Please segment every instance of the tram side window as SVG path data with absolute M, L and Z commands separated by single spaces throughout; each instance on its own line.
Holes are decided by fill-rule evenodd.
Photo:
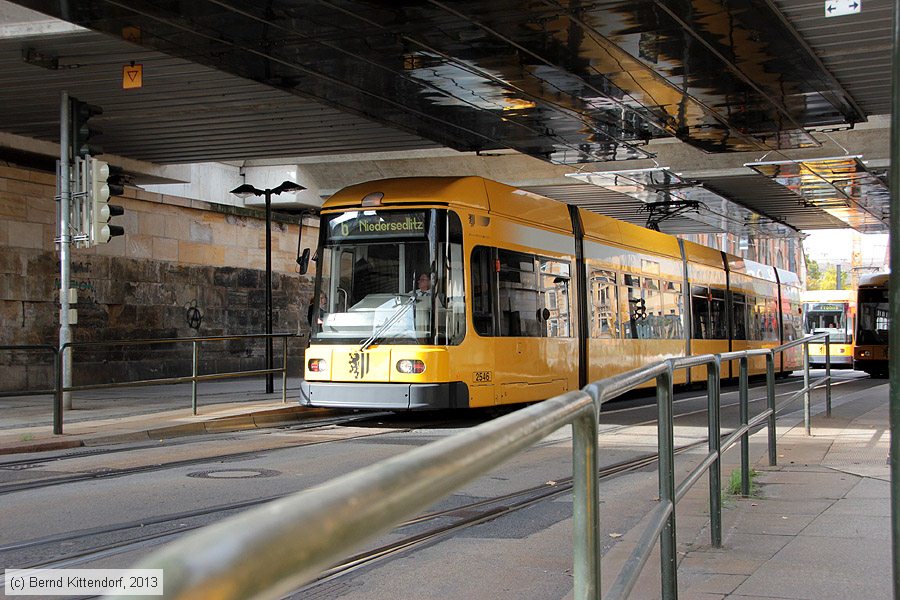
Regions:
M 491 256 L 491 248 L 479 246 L 472 250 L 471 270 L 472 274 L 472 311 L 473 323 L 476 333 L 483 336 L 494 336 L 493 321 L 493 307 L 491 291 L 494 271 Z
M 597 339 L 610 339 L 618 337 L 618 320 L 616 310 L 616 275 L 613 271 L 601 270 L 593 270 L 590 274 L 590 296 L 591 318 L 590 337 Z
M 682 304 L 682 285 L 678 283 L 666 281 L 662 281 L 662 306 L 661 333 L 660 337 L 664 339 L 682 339 L 684 334 L 682 320 L 683 309 Z
M 535 269 L 535 260 L 532 255 L 500 249 L 497 254 L 500 265 L 499 280 L 499 294 L 500 336 L 519 337 L 541 337 L 543 329 L 540 311 L 544 306 Z
M 663 330 L 662 295 L 660 291 L 660 280 L 648 277 L 641 277 L 641 285 L 643 292 L 643 297 L 646 309 L 649 328 L 649 337 L 655 339 L 664 338 Z
M 792 341 L 802 336 L 801 330 L 800 313 L 802 312 L 801 305 L 792 302 L 788 302 L 787 311 L 782 313 L 782 317 L 784 332 L 784 338 L 785 342 Z M 837 341 L 833 337 L 831 341 Z
M 860 288 L 858 298 L 858 329 L 857 344 L 888 344 L 890 321 L 890 308 L 888 291 L 884 289 L 877 289 Z
M 766 302 L 765 298 L 759 297 L 753 299 L 753 304 L 751 310 L 751 323 L 750 323 L 752 339 L 756 341 L 762 341 L 767 339 L 766 334 L 766 310 L 765 308 Z
M 745 297 L 746 308 L 747 340 L 754 341 L 759 340 L 760 338 L 757 331 L 756 322 L 757 321 L 756 314 L 756 297 L 747 294 Z
M 778 310 L 777 301 L 773 298 L 766 298 L 766 314 L 765 339 L 768 341 L 779 341 L 778 320 Z
M 636 275 L 624 274 L 620 305 L 622 312 L 623 334 L 626 339 L 650 339 L 656 336 L 654 326 L 661 310 L 658 288 L 658 281 L 648 278 L 642 278 Z
M 747 325 L 748 312 L 747 307 L 746 296 L 741 293 L 732 293 L 733 304 L 732 321 L 732 334 L 734 340 L 748 340 Z
M 707 286 L 692 286 L 691 291 L 691 305 L 692 313 L 693 333 L 692 337 L 695 339 L 712 339 L 711 334 L 709 307 L 710 303 L 709 298 L 709 292 Z
M 546 328 L 545 333 L 546 337 L 570 337 L 570 304 L 569 295 L 570 267 L 568 263 L 543 258 L 539 258 L 544 307 L 550 312 L 546 322 Z
M 728 325 L 725 298 L 725 291 L 720 289 L 710 288 L 710 295 L 711 296 L 710 307 L 711 339 L 727 339 L 728 335 L 727 327 Z

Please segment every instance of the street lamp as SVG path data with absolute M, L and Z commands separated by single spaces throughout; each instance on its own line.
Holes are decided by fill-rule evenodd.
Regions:
M 290 181 L 285 181 L 273 189 L 260 190 L 249 184 L 243 184 L 229 192 L 243 199 L 253 196 L 265 196 L 265 206 L 266 234 L 265 238 L 266 254 L 266 280 L 265 284 L 266 324 L 266 369 L 271 371 L 273 367 L 272 318 L 272 276 L 271 253 L 271 198 L 273 194 L 278 195 L 284 192 L 291 192 L 300 191 L 307 188 Z M 269 372 L 266 376 L 266 393 L 273 393 L 273 374 Z

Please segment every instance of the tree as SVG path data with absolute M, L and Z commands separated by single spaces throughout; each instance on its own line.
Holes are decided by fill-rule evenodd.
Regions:
M 827 266 L 823 271 L 818 262 L 806 257 L 807 275 L 806 290 L 832 290 L 837 289 L 836 285 L 837 279 L 837 270 L 836 265 Z M 850 274 L 844 270 L 841 275 L 842 284 L 842 289 L 850 289 Z

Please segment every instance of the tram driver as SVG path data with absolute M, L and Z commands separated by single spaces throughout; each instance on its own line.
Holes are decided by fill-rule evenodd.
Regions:
M 422 296 L 430 294 L 431 288 L 431 278 L 430 274 L 422 272 L 418 275 L 415 289 L 411 292 Z

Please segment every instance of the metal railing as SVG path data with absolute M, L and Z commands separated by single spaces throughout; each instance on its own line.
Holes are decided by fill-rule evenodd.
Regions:
M 192 414 L 196 415 L 198 407 L 198 383 L 204 381 L 281 373 L 282 377 L 281 397 L 283 403 L 287 403 L 287 342 L 289 338 L 298 337 L 296 333 L 276 333 L 272 334 L 251 334 L 181 338 L 165 338 L 88 342 L 68 342 L 58 348 L 47 345 L 14 345 L 0 346 L 0 350 L 21 351 L 44 351 L 52 354 L 55 379 L 54 387 L 50 389 L 27 391 L 16 391 L 0 392 L 0 397 L 52 394 L 54 398 L 53 407 L 53 433 L 59 435 L 63 433 L 63 395 L 70 392 L 116 388 L 191 383 L 191 400 Z M 97 384 L 64 386 L 61 356 L 64 352 L 71 352 L 76 349 L 103 347 L 142 346 L 165 344 L 187 344 L 192 344 L 192 370 L 191 375 Z M 224 341 L 246 339 L 273 339 L 279 337 L 282 341 L 282 362 L 280 367 L 221 373 L 200 374 L 200 345 L 204 342 Z
M 749 432 L 766 421 L 768 432 L 768 460 L 771 467 L 777 464 L 776 437 L 776 416 L 802 395 L 804 399 L 804 420 L 808 435 L 810 431 L 810 390 L 822 385 L 826 385 L 826 412 L 830 417 L 831 403 L 830 346 L 827 333 L 801 339 L 772 349 L 750 350 L 672 359 L 659 364 L 652 373 L 649 368 L 633 372 L 633 379 L 625 390 L 616 382 L 605 380 L 590 385 L 585 388 L 600 404 L 654 378 L 657 384 L 658 426 L 658 462 L 659 504 L 650 516 L 650 521 L 604 599 L 620 600 L 628 597 L 653 549 L 656 541 L 660 540 L 661 580 L 661 597 L 665 600 L 677 598 L 677 561 L 675 527 L 676 504 L 702 476 L 704 472 L 708 472 L 710 523 L 710 542 L 713 547 L 722 547 L 721 494 L 721 456 L 740 440 L 741 468 L 741 495 L 750 496 Z M 676 488 L 674 482 L 674 455 L 673 382 L 675 370 L 707 365 L 708 454 L 685 478 Z M 775 354 L 803 345 L 804 387 L 787 398 L 777 410 L 775 400 Z M 720 421 L 720 397 L 721 363 L 734 360 L 739 361 L 739 426 L 723 440 Z M 749 359 L 754 356 L 764 356 L 766 361 L 766 409 L 750 419 L 749 412 Z M 826 375 L 811 382 L 809 376 L 809 343 L 824 338 L 826 357 Z
M 808 424 L 809 390 L 823 384 L 829 385 L 828 400 L 830 411 L 830 353 L 824 333 L 770 349 L 672 359 L 590 384 L 581 392 L 570 392 L 522 409 L 443 440 L 438 441 L 200 530 L 167 546 L 148 557 L 137 567 L 164 569 L 167 597 L 202 597 L 211 589 L 220 598 L 278 598 L 307 583 L 358 547 L 563 426 L 573 425 L 573 501 L 574 597 L 579 600 L 600 597 L 600 555 L 598 505 L 597 420 L 602 403 L 656 379 L 659 414 L 658 444 L 660 504 L 654 511 L 651 522 L 606 597 L 625 598 L 631 590 L 657 539 L 661 538 L 662 598 L 677 597 L 675 503 L 709 470 L 712 546 L 721 547 L 721 454 L 741 440 L 742 494 L 749 495 L 749 431 L 768 420 L 769 463 L 775 465 L 775 415 L 803 393 Z M 674 474 L 673 371 L 707 364 L 709 447 L 708 455 L 676 489 Z M 804 348 L 804 388 L 775 410 L 775 354 L 803 344 Z M 721 362 L 739 359 L 740 427 L 722 441 L 719 419 Z M 766 356 L 767 409 L 749 419 L 748 358 Z M 813 383 L 808 380 L 808 344 L 824 336 L 826 340 L 827 375 Z

